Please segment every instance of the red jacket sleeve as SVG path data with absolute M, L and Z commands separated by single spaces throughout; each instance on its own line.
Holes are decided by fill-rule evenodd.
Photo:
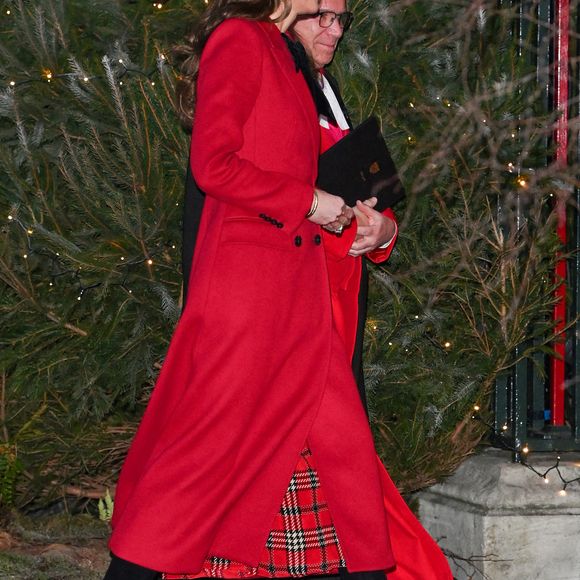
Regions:
M 238 19 L 227 19 L 211 35 L 202 54 L 197 85 L 196 106 L 191 145 L 191 166 L 193 175 L 199 187 L 207 195 L 238 206 L 248 212 L 263 213 L 274 216 L 292 230 L 302 223 L 312 203 L 314 189 L 313 184 L 302 182 L 286 174 L 262 169 L 239 154 L 244 144 L 243 132 L 244 126 L 254 111 L 262 80 L 262 65 L 268 41 L 257 23 Z M 272 139 L 274 147 L 276 136 L 263 136 Z
M 354 218 L 349 226 L 342 231 L 341 236 L 321 228 L 325 250 L 328 257 L 336 261 L 343 259 L 347 256 L 356 236 L 357 226 L 356 218 Z

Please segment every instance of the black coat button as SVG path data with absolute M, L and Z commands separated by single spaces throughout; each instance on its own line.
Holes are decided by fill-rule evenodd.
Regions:
M 277 222 L 276 227 L 280 229 L 284 227 L 284 224 L 279 222 Z
M 317 233 L 314 237 L 314 242 L 316 245 L 320 245 L 321 243 L 321 236 L 318 234 Z
M 260 213 L 259 216 L 261 219 L 265 219 L 266 217 L 267 216 L 263 213 Z
M 302 243 L 302 239 L 300 235 L 296 236 L 294 240 L 295 246 L 300 247 Z

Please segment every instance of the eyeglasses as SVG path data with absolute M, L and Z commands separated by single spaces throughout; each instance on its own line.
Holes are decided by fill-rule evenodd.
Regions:
M 347 30 L 353 20 L 353 13 L 348 11 L 342 13 L 338 13 L 331 11 L 320 11 L 314 16 L 318 16 L 319 22 L 320 27 L 324 28 L 328 28 L 332 26 L 337 19 L 339 24 L 339 25 L 343 30 Z

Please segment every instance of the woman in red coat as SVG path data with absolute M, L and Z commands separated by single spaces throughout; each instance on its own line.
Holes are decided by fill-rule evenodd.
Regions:
M 232 574 L 303 576 L 314 573 L 307 560 L 313 542 L 335 550 L 338 557 L 330 566 L 324 561 L 319 571 L 330 573 L 345 565 L 350 572 L 387 569 L 393 565 L 379 474 L 371 434 L 341 339 L 332 324 L 331 303 L 320 225 L 333 229 L 348 225 L 353 212 L 339 198 L 314 189 L 320 143 L 317 114 L 303 78 L 296 68 L 280 34 L 298 12 L 316 12 L 317 1 L 293 0 L 290 12 L 276 0 L 213 0 L 205 20 L 206 30 L 197 78 L 191 161 L 192 173 L 206 196 L 192 267 L 188 299 L 150 402 L 121 473 L 115 499 L 111 548 L 117 568 L 107 578 L 137 578 L 142 573 L 164 572 L 167 577 L 216 574 L 227 578 Z M 306 482 L 323 501 L 325 524 L 319 523 L 319 504 L 307 515 L 284 501 L 302 490 L 303 480 L 292 476 L 299 471 L 317 483 Z M 267 544 L 280 513 L 301 521 L 296 530 L 290 526 L 283 547 Z M 325 537 L 312 539 L 303 529 L 309 516 Z M 280 570 L 277 558 L 285 559 L 285 572 Z

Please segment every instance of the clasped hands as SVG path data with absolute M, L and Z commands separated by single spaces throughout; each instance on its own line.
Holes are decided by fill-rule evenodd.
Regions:
M 318 205 L 316 211 L 309 219 L 331 232 L 338 234 L 342 232 L 343 228 L 349 225 L 356 215 L 357 221 L 357 234 L 348 253 L 352 256 L 361 256 L 392 240 L 396 232 L 396 225 L 392 219 L 373 209 L 377 202 L 377 197 L 371 197 L 363 202 L 358 201 L 354 208 L 347 206 L 342 198 L 321 190 L 315 190 L 318 197 Z

